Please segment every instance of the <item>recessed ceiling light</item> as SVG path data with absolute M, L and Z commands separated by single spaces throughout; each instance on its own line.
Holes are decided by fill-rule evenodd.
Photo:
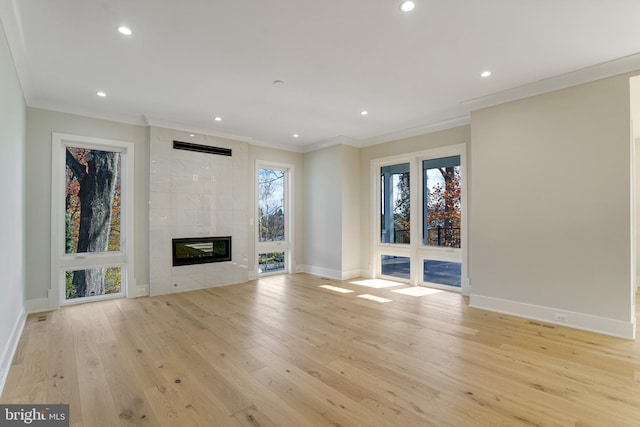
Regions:
M 219 116 L 217 116 L 214 118 L 214 120 L 219 122 L 223 119 Z
M 300 135 L 298 134 L 293 134 L 294 139 L 295 138 L 299 138 Z
M 364 110 L 359 113 L 363 116 L 364 116 L 368 115 L 368 111 Z
M 132 35 L 132 31 L 129 27 L 125 26 L 119 26 L 117 29 L 121 34 L 129 36 Z
M 195 137 L 197 135 L 193 134 L 188 135 L 191 137 Z
M 106 97 L 106 93 L 103 91 L 99 91 L 95 93 L 97 94 L 96 95 L 100 97 Z
M 402 11 L 407 12 L 408 12 L 412 11 L 415 7 L 415 3 L 412 1 L 404 1 L 401 5 L 400 7 Z
M 488 77 L 492 75 L 491 71 L 487 70 L 485 71 L 484 71 L 480 74 L 482 78 L 483 77 Z
M 280 80 L 275 80 L 274 79 L 273 84 L 277 86 L 284 85 L 284 81 Z

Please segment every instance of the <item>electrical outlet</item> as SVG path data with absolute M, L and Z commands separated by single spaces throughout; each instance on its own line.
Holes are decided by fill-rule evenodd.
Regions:
M 555 320 L 559 322 L 564 322 L 564 323 L 568 322 L 568 314 L 566 313 L 555 313 Z

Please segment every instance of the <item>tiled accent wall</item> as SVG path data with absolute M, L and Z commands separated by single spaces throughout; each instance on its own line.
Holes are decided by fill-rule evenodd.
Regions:
M 150 133 L 150 209 L 150 295 L 155 295 L 246 282 L 248 278 L 248 245 L 249 221 L 247 201 L 248 183 L 248 143 L 207 136 L 191 137 L 185 132 L 151 126 Z M 172 267 L 171 238 L 222 236 L 232 235 L 232 261 L 217 263 Z M 172 149 L 174 140 L 233 149 L 231 157 Z

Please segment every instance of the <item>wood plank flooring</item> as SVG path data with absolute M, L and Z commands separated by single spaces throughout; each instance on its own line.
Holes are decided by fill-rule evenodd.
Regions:
M 405 287 L 375 288 L 301 274 L 267 277 L 250 283 L 156 297 L 114 300 L 69 307 L 29 317 L 0 402 L 7 403 L 69 403 L 71 426 L 283 426 L 287 427 L 350 426 L 558 426 L 609 427 L 640 426 L 640 341 L 624 340 L 470 308 L 466 298 L 446 291 L 418 297 L 392 292 Z M 363 293 L 391 300 L 385 303 L 362 298 Z M 347 294 L 321 287 L 327 285 L 354 291 Z

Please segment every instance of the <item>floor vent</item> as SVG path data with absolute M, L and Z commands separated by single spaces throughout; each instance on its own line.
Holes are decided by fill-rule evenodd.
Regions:
M 37 319 L 38 322 L 42 322 L 47 320 L 47 315 L 39 315 Z

